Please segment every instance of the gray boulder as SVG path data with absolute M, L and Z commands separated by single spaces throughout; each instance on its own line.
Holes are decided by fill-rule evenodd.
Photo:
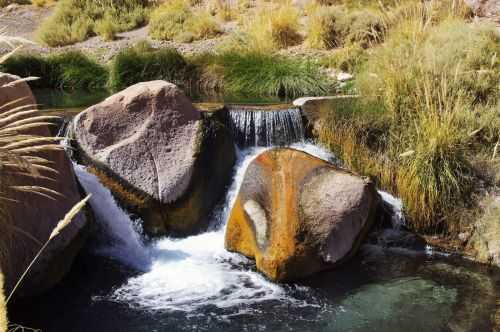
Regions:
M 134 85 L 89 108 L 77 116 L 74 121 L 73 130 L 82 159 L 94 167 L 94 171 L 123 203 L 142 217 L 146 231 L 151 234 L 163 234 L 186 235 L 199 231 L 206 226 L 209 213 L 220 198 L 230 177 L 235 158 L 234 146 L 229 134 L 222 125 L 213 119 L 205 119 L 199 111 L 195 109 L 183 92 L 173 84 L 163 81 L 151 81 Z

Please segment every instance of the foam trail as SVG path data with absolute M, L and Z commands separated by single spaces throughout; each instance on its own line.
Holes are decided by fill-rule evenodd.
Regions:
M 108 256 L 117 260 L 128 266 L 141 270 L 146 270 L 151 262 L 150 256 L 148 250 L 144 245 L 140 235 L 134 227 L 134 223 L 127 214 L 117 204 L 110 191 L 100 183 L 96 176 L 87 172 L 83 165 L 74 164 L 75 173 L 79 181 L 87 193 L 92 194 L 89 203 L 98 222 L 104 228 L 107 235 L 109 243 L 104 244 L 97 248 L 96 253 Z

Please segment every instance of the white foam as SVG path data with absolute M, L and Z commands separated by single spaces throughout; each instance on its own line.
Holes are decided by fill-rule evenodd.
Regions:
M 210 305 L 223 308 L 275 299 L 284 299 L 287 295 L 282 287 L 267 280 L 260 274 L 244 266 L 249 263 L 247 259 L 240 255 L 228 252 L 224 248 L 224 226 L 239 189 L 248 165 L 255 156 L 266 149 L 263 148 L 252 148 L 239 153 L 238 160 L 232 185 L 228 192 L 223 205 L 214 218 L 212 230 L 202 234 L 180 239 L 163 238 L 151 244 L 150 250 L 152 262 L 150 269 L 145 273 L 130 279 L 111 295 L 110 299 L 153 310 L 168 310 L 193 311 L 201 307 Z
M 290 148 L 305 152 L 320 159 L 333 163 L 337 165 L 338 161 L 334 154 L 326 149 L 320 145 L 305 141 L 295 143 L 291 145 L 290 144 Z
M 384 191 L 378 191 L 384 201 L 385 202 L 391 206 L 393 210 L 393 214 L 391 217 L 392 226 L 397 229 L 405 225 L 405 219 L 403 211 L 403 204 L 401 200 L 402 199 L 397 198 L 390 194 Z

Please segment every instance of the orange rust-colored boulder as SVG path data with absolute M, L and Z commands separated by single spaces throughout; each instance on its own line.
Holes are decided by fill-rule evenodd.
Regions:
M 230 251 L 237 252 L 254 259 L 259 270 L 272 280 L 279 281 L 289 281 L 305 277 L 338 264 L 354 254 L 367 231 L 373 222 L 379 197 L 372 182 L 367 179 L 340 169 L 320 159 L 296 150 L 280 148 L 266 151 L 253 160 L 246 171 L 244 179 L 229 218 L 225 236 L 225 246 Z

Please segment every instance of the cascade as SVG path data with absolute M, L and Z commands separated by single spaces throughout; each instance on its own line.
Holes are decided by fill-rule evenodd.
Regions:
M 289 108 L 281 110 L 267 110 L 255 108 L 233 106 L 229 107 L 227 122 L 238 145 L 243 147 L 252 146 L 282 146 L 304 141 L 305 139 L 305 132 L 301 110 L 298 108 Z
M 108 300 L 151 310 L 159 310 L 191 312 L 206 307 L 228 308 L 251 303 L 262 303 L 268 301 L 279 301 L 297 305 L 297 299 L 289 295 L 285 287 L 271 282 L 250 267 L 253 263 L 241 255 L 228 252 L 224 247 L 224 237 L 225 225 L 245 174 L 246 168 L 255 157 L 267 149 L 277 145 L 287 146 L 310 154 L 333 163 L 338 162 L 330 152 L 317 145 L 306 142 L 300 111 L 296 108 L 282 111 L 256 111 L 234 110 L 229 112 L 233 133 L 243 144 L 256 146 L 237 149 L 237 159 L 232 183 L 222 204 L 214 211 L 208 232 L 179 239 L 164 237 L 144 244 L 140 230 L 137 225 L 117 204 L 110 191 L 101 184 L 95 176 L 87 172 L 83 166 L 75 164 L 75 173 L 87 193 L 93 193 L 90 203 L 98 221 L 105 231 L 108 241 L 97 249 L 98 253 L 115 259 L 139 271 L 138 275 L 133 276 L 107 296 Z

